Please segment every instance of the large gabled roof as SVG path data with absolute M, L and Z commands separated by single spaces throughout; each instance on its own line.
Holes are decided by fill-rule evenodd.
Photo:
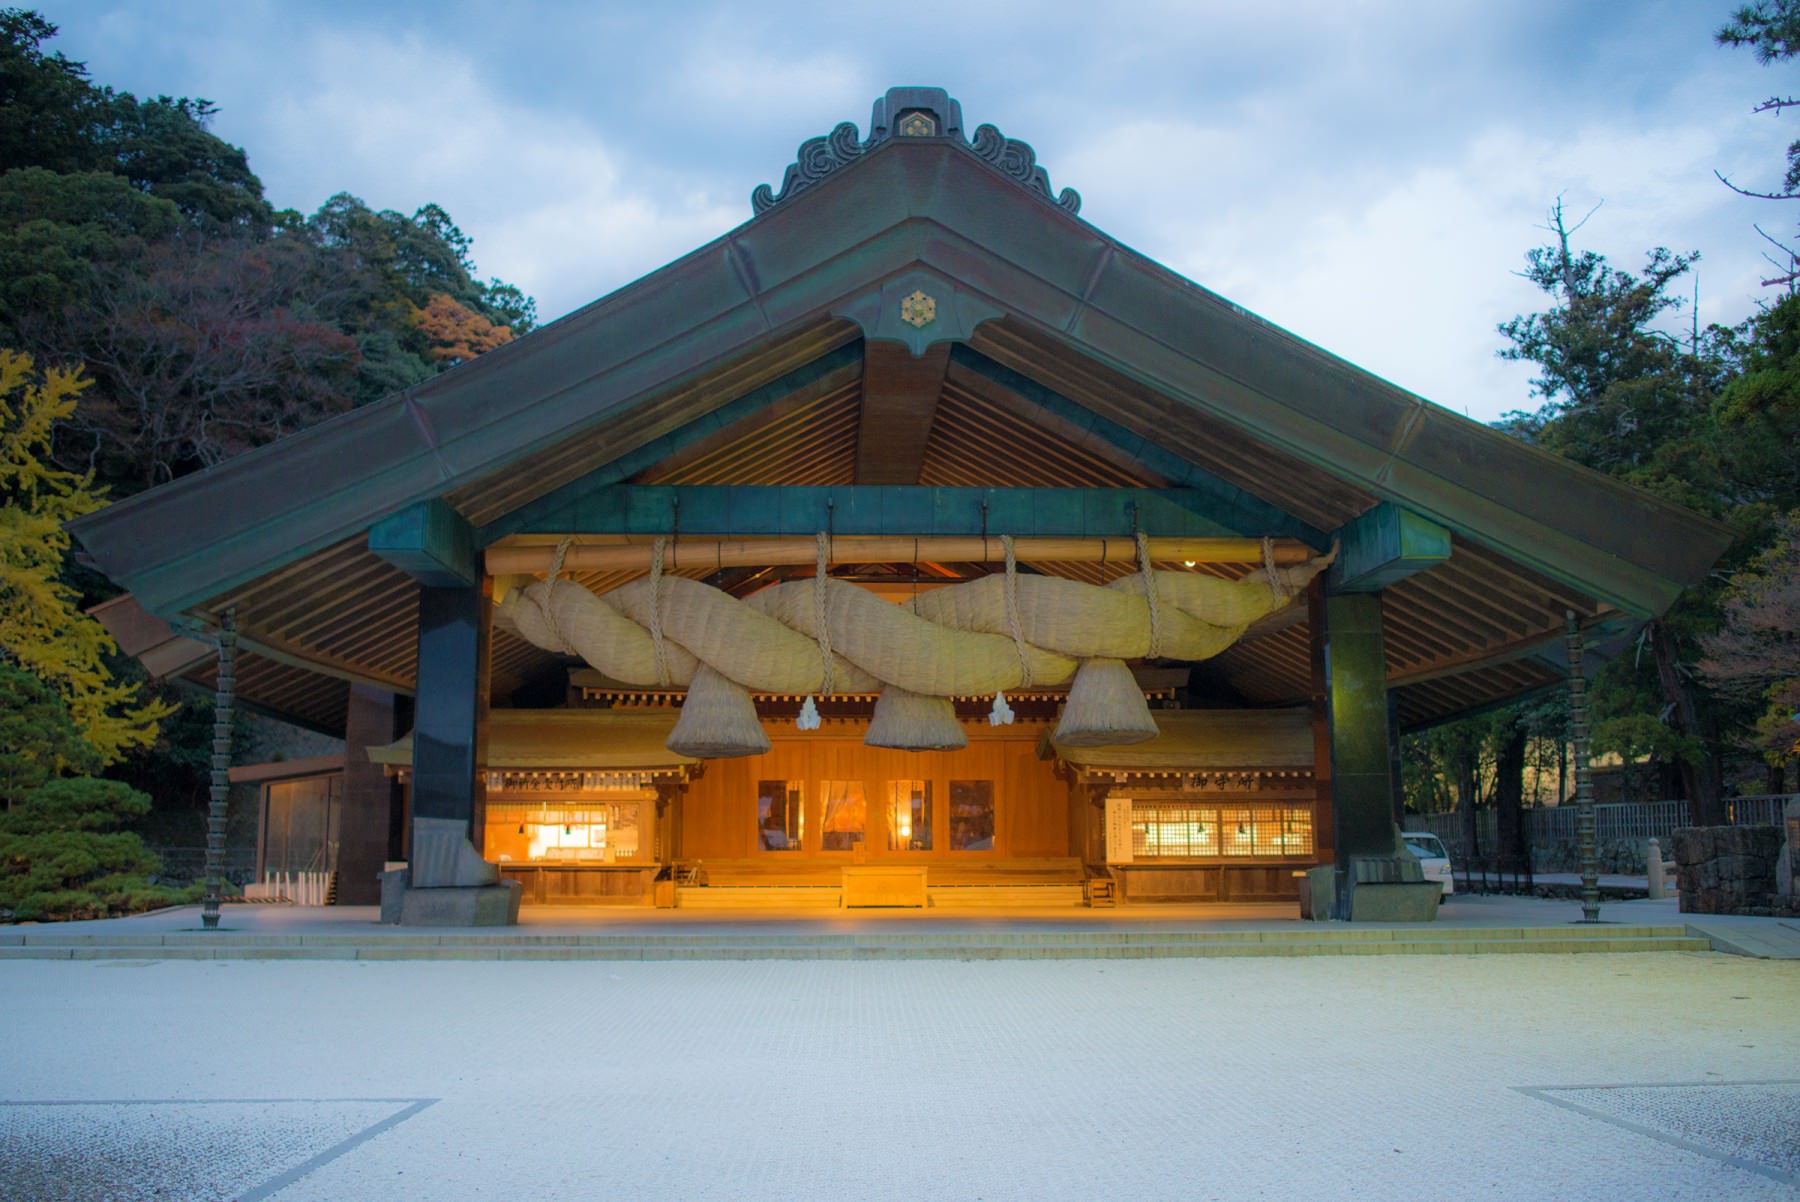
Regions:
M 1563 611 L 1652 616 L 1709 569 L 1729 538 L 1723 528 L 1651 496 L 1546 454 L 1410 394 L 1264 321 L 1109 238 L 1054 200 L 1028 149 L 985 128 L 965 141 L 953 102 L 903 88 L 879 104 L 868 144 L 848 126 L 806 147 L 779 195 L 760 193 L 754 220 L 588 307 L 415 388 L 79 520 L 71 528 L 101 568 L 164 617 L 237 605 L 253 647 L 336 674 L 404 688 L 411 677 L 411 582 L 365 548 L 371 524 L 419 500 L 444 498 L 478 530 L 684 427 L 711 421 L 733 401 L 813 364 L 818 395 L 854 396 L 856 358 L 860 345 L 958 343 L 945 386 L 993 403 L 1038 388 L 1072 404 L 1054 417 L 1071 446 L 1087 439 L 1090 416 L 1328 532 L 1385 500 L 1449 528 L 1463 563 L 1397 586 L 1397 608 L 1421 612 L 1466 597 L 1459 621 L 1422 627 L 1414 642 L 1433 683 L 1458 656 L 1497 676 L 1492 686 L 1426 707 L 1433 712 L 1532 684 L 1531 670 L 1474 653 L 1526 645 Z M 898 114 L 935 103 L 944 120 L 927 136 L 898 136 Z M 901 299 L 917 291 L 933 297 L 936 318 L 920 329 L 902 320 Z M 1509 580 L 1532 614 L 1503 613 L 1494 582 Z M 1247 681 L 1274 670 L 1248 646 L 1236 653 Z M 1292 631 L 1268 644 L 1278 660 L 1304 650 Z M 499 658 L 522 666 L 531 651 L 502 645 Z M 977 379 L 969 364 L 998 366 Z

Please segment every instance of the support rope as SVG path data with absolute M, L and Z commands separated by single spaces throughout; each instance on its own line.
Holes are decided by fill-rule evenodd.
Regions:
M 1146 658 L 1156 659 L 1161 657 L 1162 629 L 1159 592 L 1149 552 L 1147 533 L 1140 531 L 1135 535 L 1137 555 L 1144 585 L 1149 615 L 1150 638 Z
M 557 622 L 552 602 L 556 585 L 561 574 L 566 555 L 573 542 L 572 537 L 565 537 L 556 545 L 547 579 L 547 584 L 541 608 L 558 650 L 566 654 L 577 653 L 564 637 Z
M 1022 632 L 1019 602 L 1014 539 L 1012 535 L 1001 535 L 1005 561 L 1004 592 L 1006 616 L 1009 630 L 1017 651 L 1021 673 L 1020 688 L 1028 688 L 1034 683 L 1026 644 Z
M 666 541 L 663 537 L 657 537 L 653 544 L 650 574 L 650 609 L 648 630 L 652 641 L 654 659 L 659 686 L 666 689 L 672 684 L 662 623 L 663 566 Z
M 823 696 L 831 695 L 833 688 L 833 661 L 827 609 L 828 596 L 826 583 L 830 557 L 831 539 L 825 531 L 817 533 L 817 557 L 814 590 L 814 620 L 822 664 L 820 692 Z

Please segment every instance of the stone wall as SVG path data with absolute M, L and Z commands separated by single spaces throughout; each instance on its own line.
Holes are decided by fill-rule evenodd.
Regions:
M 1597 872 L 1604 874 L 1643 875 L 1647 872 L 1647 838 L 1596 840 Z M 1533 872 L 1541 873 L 1578 873 L 1581 869 L 1579 844 L 1570 840 L 1554 840 L 1531 846 Z
M 1682 913 L 1769 915 L 1794 915 L 1793 895 L 1781 893 L 1777 877 L 1786 852 L 1783 828 L 1773 826 L 1682 828 L 1672 833 L 1671 850 L 1678 869 L 1679 908 Z

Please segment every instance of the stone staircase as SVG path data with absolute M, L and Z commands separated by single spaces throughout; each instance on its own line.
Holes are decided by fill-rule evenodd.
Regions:
M 799 919 L 776 927 L 721 924 L 708 928 L 575 933 L 531 931 L 530 927 L 480 933 L 389 928 L 314 934 L 263 934 L 243 932 L 87 933 L 65 928 L 0 931 L 0 959 L 147 960 L 193 959 L 443 960 L 1104 959 L 1315 956 L 1322 955 L 1464 955 L 1711 951 L 1711 941 L 1681 925 L 1514 928 L 1388 927 L 1300 924 L 1275 930 L 1235 931 L 1105 923 L 1082 929 L 1015 924 L 998 929 L 908 929 L 906 920 L 858 931 L 809 929 L 809 919 Z

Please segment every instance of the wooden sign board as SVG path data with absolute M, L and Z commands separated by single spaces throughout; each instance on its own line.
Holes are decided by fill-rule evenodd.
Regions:
M 1105 842 L 1106 862 L 1110 864 L 1127 863 L 1132 862 L 1132 799 L 1124 797 L 1107 797 L 1105 804 Z

